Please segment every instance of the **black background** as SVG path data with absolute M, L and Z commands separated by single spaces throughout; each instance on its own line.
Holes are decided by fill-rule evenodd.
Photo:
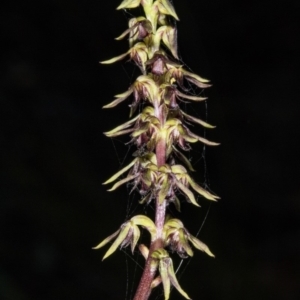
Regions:
M 93 299 L 131 299 L 141 271 L 122 250 L 101 263 L 105 250 L 92 251 L 91 247 L 116 230 L 126 218 L 128 198 L 126 187 L 109 194 L 101 183 L 121 167 L 118 158 L 123 159 L 129 146 L 124 145 L 125 139 L 110 141 L 101 133 L 116 126 L 128 118 L 128 108 L 125 104 L 113 110 L 102 110 L 103 105 L 113 100 L 113 95 L 125 91 L 138 73 L 128 70 L 129 64 L 124 62 L 102 67 L 97 61 L 110 58 L 127 51 L 127 43 L 113 40 L 126 28 L 129 14 L 114 10 L 120 1 L 93 1 L 71 0 L 25 1 L 11 0 L 0 11 L 1 35 L 1 125 L 0 134 L 1 147 L 0 258 L 0 298 L 12 300 Z M 218 125 L 215 130 L 207 132 L 207 138 L 223 143 L 220 147 L 208 148 L 206 152 L 207 174 L 204 178 L 222 199 L 212 206 L 199 238 L 207 243 L 216 256 L 215 260 L 197 252 L 180 278 L 181 285 L 193 299 L 234 299 L 253 300 L 282 299 L 295 300 L 300 298 L 299 219 L 300 204 L 299 177 L 299 104 L 300 2 L 296 0 L 274 1 L 174 0 L 174 4 L 181 21 L 177 23 L 180 54 L 184 63 L 196 73 L 211 79 L 213 86 L 208 92 L 208 122 Z M 184 204 L 182 218 L 193 234 L 197 232 L 210 205 L 201 199 L 201 210 Z M 206 111 L 204 103 L 192 107 L 201 117 Z M 194 162 L 198 162 L 203 149 L 199 145 L 192 157 Z M 199 178 L 204 175 L 202 159 L 196 165 Z M 144 212 L 136 204 L 138 199 L 133 197 L 135 212 Z M 171 299 L 183 299 L 174 290 Z M 128 155 L 125 164 L 132 160 Z M 144 261 L 136 256 L 142 266 Z

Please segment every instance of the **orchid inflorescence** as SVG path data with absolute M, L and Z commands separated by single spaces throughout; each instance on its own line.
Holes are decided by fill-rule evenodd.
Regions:
M 219 197 L 208 191 L 195 182 L 188 172 L 195 171 L 189 160 L 183 153 L 191 149 L 190 144 L 198 141 L 211 146 L 219 145 L 192 132 L 187 125 L 193 123 L 209 128 L 215 128 L 203 120 L 193 117 L 182 110 L 182 103 L 189 101 L 205 101 L 205 97 L 190 95 L 185 85 L 186 81 L 201 89 L 210 87 L 209 81 L 183 68 L 179 61 L 177 50 L 177 29 L 169 19 L 179 20 L 172 4 L 167 0 L 124 0 L 117 9 L 126 9 L 135 8 L 141 5 L 146 15 L 130 19 L 128 29 L 116 39 L 120 40 L 128 36 L 130 48 L 127 52 L 114 58 L 101 62 L 105 64 L 114 63 L 127 57 L 136 64 L 142 73 L 126 91 L 115 96 L 115 100 L 102 108 L 113 108 L 131 97 L 130 110 L 130 120 L 105 133 L 109 137 L 115 137 L 126 134 L 130 134 L 130 142 L 137 147 L 132 162 L 107 180 L 104 184 L 110 184 L 115 182 L 109 191 L 113 191 L 125 183 L 131 183 L 132 189 L 141 195 L 140 203 L 145 205 L 155 201 L 155 221 L 151 220 L 148 216 L 140 215 L 135 216 L 121 225 L 120 229 L 105 239 L 93 249 L 98 249 L 112 242 L 103 259 L 111 255 L 117 248 L 130 246 L 132 253 L 138 244 L 141 233 L 139 227 L 146 229 L 150 233 L 151 239 L 149 248 L 140 243 L 138 248 L 146 260 L 145 268 L 139 286 L 133 300 L 145 300 L 149 298 L 152 289 L 162 282 L 165 300 L 169 299 L 171 284 L 187 299 L 190 299 L 180 286 L 176 278 L 172 260 L 169 254 L 175 252 L 182 258 L 193 256 L 193 251 L 191 246 L 206 253 L 210 256 L 215 257 L 207 246 L 197 238 L 189 233 L 180 220 L 166 216 L 166 208 L 172 203 L 180 212 L 180 201 L 178 194 L 183 195 L 188 202 L 200 207 L 194 193 L 215 202 Z M 136 114 L 138 107 L 143 108 Z

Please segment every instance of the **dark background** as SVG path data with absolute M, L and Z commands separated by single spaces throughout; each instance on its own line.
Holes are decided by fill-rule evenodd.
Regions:
M 128 108 L 125 104 L 113 110 L 102 110 L 103 105 L 113 100 L 113 95 L 125 91 L 138 73 L 133 73 L 130 63 L 122 62 L 109 66 L 100 66 L 97 61 L 110 58 L 127 51 L 127 43 L 113 40 L 126 28 L 129 15 L 115 10 L 120 1 L 94 1 L 70 0 L 26 1 L 10 0 L 0 11 L 1 35 L 1 78 L 0 139 L 1 143 L 0 262 L 0 299 L 10 300 L 95 299 L 131 300 L 141 269 L 128 257 L 129 251 L 120 251 L 101 263 L 105 249 L 92 252 L 91 247 L 116 230 L 128 215 L 144 211 L 137 204 L 138 197 L 128 197 L 126 187 L 109 194 L 101 183 L 120 168 L 125 157 L 125 164 L 131 161 L 126 139 L 117 139 L 112 142 L 101 134 L 128 119 Z M 299 143 L 299 103 L 300 0 L 269 1 L 173 0 L 180 19 L 178 25 L 180 54 L 184 63 L 195 72 L 212 80 L 213 86 L 207 93 L 209 97 L 207 110 L 204 103 L 192 107 L 198 116 L 207 115 L 208 121 L 218 126 L 215 130 L 206 132 L 208 138 L 223 143 L 220 147 L 206 149 L 206 159 L 201 159 L 203 153 L 201 144 L 191 155 L 199 171 L 194 177 L 209 183 L 212 190 L 222 197 L 219 203 L 209 206 L 206 200 L 200 200 L 202 208 L 197 209 L 183 203 L 182 219 L 193 234 L 197 233 L 209 209 L 208 217 L 198 237 L 209 245 L 216 259 L 197 252 L 184 272 L 179 271 L 181 285 L 193 299 L 236 300 L 282 299 L 295 300 L 300 298 Z M 143 260 L 137 253 L 134 258 L 143 266 Z M 182 299 L 175 290 L 171 299 Z M 207 163 L 207 174 L 203 167 Z M 145 210 L 151 213 L 151 206 Z

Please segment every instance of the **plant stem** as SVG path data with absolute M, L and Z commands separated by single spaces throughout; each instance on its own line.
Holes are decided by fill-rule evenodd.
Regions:
M 149 251 L 149 253 L 141 279 L 135 295 L 134 300 L 147 300 L 151 293 L 151 284 L 153 280 L 156 273 L 157 265 L 155 268 L 153 262 L 152 264 L 153 259 L 151 255 L 154 251 L 160 248 L 163 248 L 164 246 L 162 238 L 162 233 L 165 219 L 166 203 L 165 199 L 162 204 L 159 203 L 158 196 L 156 200 L 155 215 L 155 222 L 157 233 L 156 238 L 151 244 Z M 166 163 L 166 141 L 163 139 L 161 139 L 156 146 L 156 154 L 158 167 Z

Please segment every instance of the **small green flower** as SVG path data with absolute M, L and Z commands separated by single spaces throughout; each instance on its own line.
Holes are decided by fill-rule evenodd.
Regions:
M 134 98 L 134 100 L 132 104 L 131 103 L 131 108 L 130 117 L 132 116 L 141 100 L 148 100 L 150 103 L 155 104 L 158 99 L 159 90 L 153 79 L 148 76 L 144 75 L 140 75 L 127 91 L 121 94 L 119 94 L 115 96 L 117 99 L 110 103 L 102 107 L 105 108 L 110 108 L 114 107 L 125 100 L 132 94 L 133 94 Z
M 164 226 L 164 239 L 167 246 L 169 246 L 172 251 L 176 251 L 180 257 L 185 258 L 187 253 L 189 256 L 193 256 L 193 252 L 189 244 L 190 241 L 193 246 L 197 249 L 202 251 L 209 255 L 209 256 L 214 257 L 213 253 L 209 250 L 208 246 L 192 235 L 188 231 L 180 220 L 172 218 L 167 221 Z
M 184 86 L 184 78 L 195 85 L 200 88 L 207 88 L 211 86 L 208 82 L 210 81 L 204 78 L 203 78 L 198 75 L 193 73 L 186 70 L 181 67 L 176 67 L 171 64 L 167 66 L 170 68 L 166 74 L 166 80 L 171 83 L 173 78 L 174 79 L 180 87 L 182 89 L 185 91 L 188 89 Z
M 139 225 L 147 229 L 151 235 L 151 240 L 154 240 L 156 236 L 156 228 L 152 220 L 145 216 L 141 215 L 138 215 L 121 225 L 120 229 L 105 239 L 99 244 L 92 249 L 99 249 L 104 246 L 111 241 L 116 237 L 117 237 L 113 243 L 104 256 L 103 260 L 109 256 L 120 246 L 121 248 L 126 247 L 129 245 L 131 246 L 131 250 L 133 253 L 136 246 L 140 236 L 140 231 L 138 227 Z
M 151 22 L 144 17 L 139 17 L 137 18 L 133 18 L 129 20 L 129 28 L 125 31 L 118 37 L 117 36 L 116 40 L 120 40 L 124 38 L 125 36 L 129 34 L 129 43 L 131 47 L 133 45 L 135 41 L 139 41 L 144 39 L 146 37 L 152 33 L 152 26 Z
M 181 287 L 179 284 L 174 271 L 172 259 L 170 258 L 168 253 L 166 250 L 162 249 L 157 249 L 159 250 L 154 251 L 151 256 L 158 261 L 159 265 L 159 271 L 164 290 L 164 294 L 165 300 L 168 300 L 170 296 L 170 292 L 171 284 L 177 289 L 179 293 L 187 299 L 191 299 L 188 295 Z M 154 281 L 153 287 L 156 285 Z M 158 280 L 158 284 L 159 282 L 161 280 Z
M 189 202 L 190 202 L 196 206 L 199 206 L 192 191 L 189 188 L 189 186 L 200 195 L 209 200 L 216 201 L 219 197 L 210 193 L 195 182 L 189 175 L 186 169 L 181 165 L 170 165 L 166 164 L 158 168 L 155 154 L 150 152 L 143 155 L 144 156 L 137 157 L 128 165 L 107 180 L 104 184 L 107 184 L 112 182 L 119 178 L 122 174 L 131 169 L 127 176 L 116 183 L 114 185 L 109 191 L 113 191 L 123 184 L 130 181 L 134 181 L 134 188 L 137 188 L 142 195 L 146 195 L 141 201 L 141 203 L 149 202 L 153 198 L 158 197 L 160 204 L 166 199 L 172 202 L 177 202 L 177 198 L 175 198 L 175 194 L 176 190 L 179 190 L 185 194 Z

